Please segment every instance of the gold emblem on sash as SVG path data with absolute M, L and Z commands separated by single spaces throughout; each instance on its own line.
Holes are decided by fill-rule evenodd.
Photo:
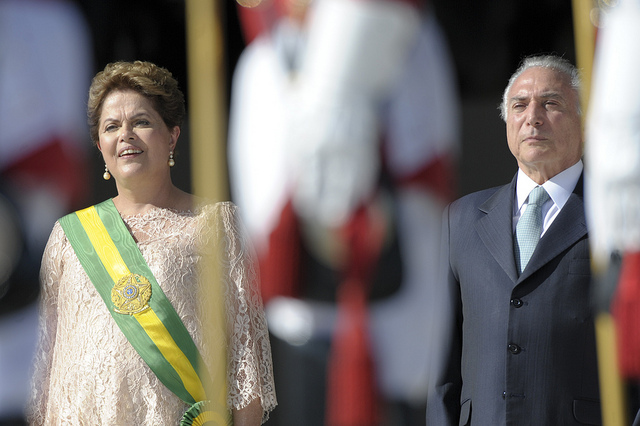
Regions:
M 148 304 L 151 296 L 151 285 L 148 279 L 141 275 L 132 273 L 127 275 L 122 276 L 114 286 L 111 291 L 111 299 L 114 305 L 114 311 L 118 313 L 131 315 L 142 312 L 150 308 Z

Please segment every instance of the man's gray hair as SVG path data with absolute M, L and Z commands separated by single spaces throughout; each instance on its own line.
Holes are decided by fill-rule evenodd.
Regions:
M 519 67 L 510 78 L 508 84 L 503 93 L 502 102 L 499 107 L 501 117 L 506 123 L 508 103 L 508 95 L 511 88 L 516 79 L 525 71 L 530 68 L 536 67 L 540 67 L 552 69 L 566 75 L 570 80 L 571 86 L 576 93 L 578 101 L 576 108 L 579 115 L 582 114 L 580 103 L 581 95 L 581 79 L 580 74 L 577 68 L 567 60 L 561 57 L 553 55 L 529 56 L 523 59 Z

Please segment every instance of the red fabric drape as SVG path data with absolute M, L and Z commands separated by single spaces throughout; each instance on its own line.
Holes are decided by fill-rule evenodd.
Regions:
M 618 359 L 622 376 L 629 379 L 640 379 L 640 251 L 624 253 L 619 280 L 612 304 L 612 312 L 615 322 L 617 335 Z
M 345 278 L 338 291 L 338 315 L 328 367 L 327 405 L 326 422 L 327 426 L 369 426 L 377 424 L 379 413 L 379 404 L 374 364 L 370 348 L 368 324 L 367 303 L 370 276 L 381 250 L 384 229 L 374 221 L 365 208 L 360 208 L 344 228 L 344 238 L 348 248 L 348 256 Z
M 453 154 L 448 154 L 435 157 L 429 162 L 414 172 L 406 176 L 396 177 L 396 182 L 398 186 L 405 187 L 412 186 L 424 189 L 433 193 L 445 203 L 452 201 L 455 197 L 456 178 Z
M 292 203 L 290 200 L 282 210 L 279 221 L 269 237 L 269 247 L 266 254 L 260 256 L 259 261 L 262 297 L 265 304 L 275 296 L 299 297 L 300 273 L 300 243 L 301 245 L 299 226 Z

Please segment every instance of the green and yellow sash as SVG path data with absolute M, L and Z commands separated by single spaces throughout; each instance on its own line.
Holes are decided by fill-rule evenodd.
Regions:
M 124 335 L 163 384 L 191 407 L 184 415 L 181 425 L 230 424 L 230 415 L 224 404 L 215 411 L 209 407 L 203 384 L 209 378 L 198 350 L 182 321 L 160 287 L 111 199 L 101 203 L 65 216 L 59 221 L 79 260 Z

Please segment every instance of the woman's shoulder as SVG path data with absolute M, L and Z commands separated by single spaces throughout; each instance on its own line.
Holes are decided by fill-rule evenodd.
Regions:
M 219 201 L 206 204 L 203 208 L 201 217 L 206 228 L 211 230 L 220 236 L 224 235 L 226 238 L 237 239 L 243 232 L 243 228 L 237 206 L 232 201 Z
M 65 255 L 71 247 L 70 242 L 59 220 L 54 223 L 54 224 L 44 249 L 42 260 L 43 260 L 43 264 L 49 262 L 54 262 L 50 264 L 57 264 L 61 262 Z
M 200 198 L 194 210 L 197 214 L 224 220 L 225 219 L 236 217 L 238 208 L 232 201 L 213 201 Z
M 50 241 L 61 242 L 62 242 L 68 239 L 67 238 L 61 223 L 61 218 L 56 221 L 53 226 L 50 234 L 49 239 Z

